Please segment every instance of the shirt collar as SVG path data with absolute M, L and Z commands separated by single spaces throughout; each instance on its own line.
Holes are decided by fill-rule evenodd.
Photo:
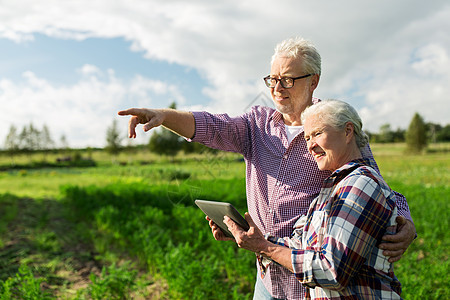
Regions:
M 337 178 L 339 177 L 348 175 L 350 173 L 355 169 L 361 166 L 370 166 L 370 163 L 368 159 L 362 158 L 360 159 L 356 159 L 349 162 L 344 165 L 333 172 L 330 176 L 330 178 L 336 177 Z
M 271 116 L 272 119 L 276 125 L 283 125 L 285 124 L 283 120 L 283 115 L 279 112 L 276 110 L 274 110 L 273 114 Z

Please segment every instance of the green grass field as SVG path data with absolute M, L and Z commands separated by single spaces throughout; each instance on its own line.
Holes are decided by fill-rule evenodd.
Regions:
M 162 158 L 148 153 L 123 153 L 114 159 L 98 150 L 88 155 L 97 162 L 97 166 L 82 168 L 26 168 L 35 161 L 54 161 L 57 155 L 39 155 L 10 158 L 5 156 L 0 157 L 0 166 L 24 166 L 0 172 L 0 299 L 251 299 L 256 270 L 253 253 L 238 248 L 232 243 L 215 241 L 211 235 L 203 213 L 192 204 L 195 198 L 213 199 L 232 202 L 242 213 L 246 210 L 245 195 L 245 166 L 238 155 L 223 153 Z M 449 239 L 447 235 L 450 191 L 450 157 L 447 145 L 439 145 L 427 154 L 414 156 L 403 155 L 404 145 L 372 145 L 375 157 L 385 178 L 392 188 L 404 194 L 407 198 L 418 233 L 418 237 L 395 267 L 397 276 L 403 284 L 403 299 L 450 299 L 448 272 Z

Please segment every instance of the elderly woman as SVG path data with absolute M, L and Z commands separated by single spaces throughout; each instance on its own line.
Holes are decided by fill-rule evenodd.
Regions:
M 274 261 L 292 271 L 300 282 L 307 287 L 307 299 L 400 299 L 401 285 L 393 273 L 393 266 L 378 247 L 384 233 L 395 233 L 395 219 L 397 215 L 394 194 L 382 178 L 362 157 L 360 149 L 366 145 L 368 138 L 362 130 L 362 122 L 356 111 L 347 103 L 336 100 L 327 100 L 311 106 L 304 111 L 302 119 L 308 150 L 321 170 L 329 170 L 333 172 L 324 182 L 320 194 L 311 204 L 306 216 L 301 216 L 296 223 L 291 237 L 277 238 L 270 236 L 264 237 L 246 212 L 245 216 L 250 226 L 250 230 L 246 232 L 226 216 L 224 220 L 232 233 L 239 247 L 253 251 L 261 257 L 261 266 Z M 217 230 L 217 226 L 210 222 L 213 232 Z

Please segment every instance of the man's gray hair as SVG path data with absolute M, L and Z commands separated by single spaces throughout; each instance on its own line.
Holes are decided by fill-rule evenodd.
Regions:
M 325 124 L 340 130 L 344 129 L 347 123 L 351 122 L 354 127 L 355 138 L 357 146 L 361 149 L 367 145 L 369 139 L 362 129 L 362 121 L 356 110 L 348 103 L 338 100 L 332 99 L 321 101 L 308 107 L 302 114 L 301 118 L 303 124 L 308 117 L 315 116 Z
M 321 75 L 321 57 L 314 45 L 309 41 L 299 37 L 294 38 L 290 38 L 283 41 L 276 45 L 274 53 L 272 57 L 271 64 L 274 62 L 275 58 L 283 56 L 295 58 L 302 58 L 305 70 L 303 70 L 307 73 Z

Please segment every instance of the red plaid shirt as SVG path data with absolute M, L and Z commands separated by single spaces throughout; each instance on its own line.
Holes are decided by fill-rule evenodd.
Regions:
M 329 176 L 331 172 L 319 170 L 312 156 L 308 153 L 303 131 L 294 138 L 289 145 L 282 114 L 271 108 L 255 106 L 249 112 L 236 117 L 231 117 L 226 114 L 212 114 L 205 112 L 193 112 L 196 124 L 196 132 L 192 140 L 203 144 L 209 147 L 242 154 L 246 162 L 246 181 L 248 210 L 255 223 L 264 234 L 281 237 L 288 236 L 292 233 L 294 224 L 299 217 L 306 214 L 312 200 L 318 195 L 324 181 Z M 263 278 L 264 285 L 274 298 L 303 299 L 305 290 L 292 272 L 278 265 L 272 264 Z M 405 198 L 398 193 L 396 202 L 399 214 L 411 220 L 409 209 Z M 362 155 L 369 160 L 373 168 L 379 171 L 369 147 L 365 148 Z M 261 275 L 261 271 L 258 267 L 258 274 Z
M 377 246 L 385 233 L 392 234 L 396 232 L 396 224 L 397 208 L 394 201 L 395 195 L 377 172 L 366 165 L 368 161 L 361 159 L 350 162 L 336 170 L 330 177 L 326 179 L 319 196 L 312 202 L 307 215 L 300 218 L 297 222 L 298 227 L 290 238 L 266 237 L 271 241 L 277 244 L 292 248 L 292 262 L 294 273 L 299 281 L 307 286 L 306 299 L 400 299 L 401 287 L 400 283 L 394 275 L 393 265 Z

